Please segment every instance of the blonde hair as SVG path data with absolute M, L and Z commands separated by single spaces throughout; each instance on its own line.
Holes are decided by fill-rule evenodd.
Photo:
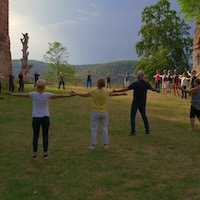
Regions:
M 97 87 L 105 87 L 105 80 L 103 79 L 99 79 L 97 82 Z
M 40 79 L 36 82 L 36 86 L 38 90 L 42 90 L 45 89 L 46 81 L 42 79 Z

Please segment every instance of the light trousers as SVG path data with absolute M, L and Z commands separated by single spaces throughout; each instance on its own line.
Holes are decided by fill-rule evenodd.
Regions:
M 91 145 L 96 145 L 97 141 L 97 135 L 98 125 L 99 125 L 101 130 L 102 136 L 102 144 L 105 145 L 103 144 L 108 144 L 108 113 L 106 112 L 100 112 L 92 110 L 91 113 L 91 125 L 90 123 L 91 131 Z

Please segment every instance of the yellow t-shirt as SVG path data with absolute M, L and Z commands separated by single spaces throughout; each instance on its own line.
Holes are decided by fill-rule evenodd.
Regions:
M 109 92 L 102 89 L 95 89 L 97 90 L 92 90 L 90 93 L 90 94 L 92 98 L 93 102 L 92 110 L 94 110 L 100 112 L 106 112 L 107 110 L 107 106 L 106 102 L 109 95 Z

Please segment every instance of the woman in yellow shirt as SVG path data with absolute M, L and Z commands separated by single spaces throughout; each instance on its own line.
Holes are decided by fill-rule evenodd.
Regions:
M 118 94 L 104 90 L 103 87 L 105 87 L 105 80 L 103 79 L 99 79 L 97 82 L 97 89 L 95 89 L 89 92 L 84 94 L 80 94 L 72 91 L 73 94 L 78 96 L 85 97 L 91 97 L 93 101 L 93 103 L 91 111 L 91 116 L 90 114 L 91 120 L 91 126 L 90 124 L 91 130 L 91 142 L 89 148 L 90 150 L 94 150 L 97 142 L 96 136 L 97 136 L 98 123 L 99 124 L 101 129 L 102 135 L 102 143 L 105 149 L 109 148 L 108 147 L 108 122 L 107 103 L 107 98 L 110 96 L 115 96 L 126 95 L 126 93 L 118 93 Z

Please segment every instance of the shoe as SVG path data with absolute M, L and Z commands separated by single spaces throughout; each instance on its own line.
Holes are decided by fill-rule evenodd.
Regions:
M 95 150 L 95 146 L 94 145 L 90 145 L 89 148 L 91 150 Z
M 37 155 L 34 155 L 32 156 L 35 161 L 37 159 Z
M 48 157 L 48 153 L 44 155 L 44 156 L 45 161 Z
M 103 149 L 108 149 L 108 145 L 106 144 L 105 143 L 103 147 L 105 148 Z
M 127 135 L 131 136 L 135 136 L 136 135 L 134 131 L 134 133 L 131 132 Z
M 148 134 L 146 135 L 150 134 L 150 131 L 146 131 L 145 134 Z

